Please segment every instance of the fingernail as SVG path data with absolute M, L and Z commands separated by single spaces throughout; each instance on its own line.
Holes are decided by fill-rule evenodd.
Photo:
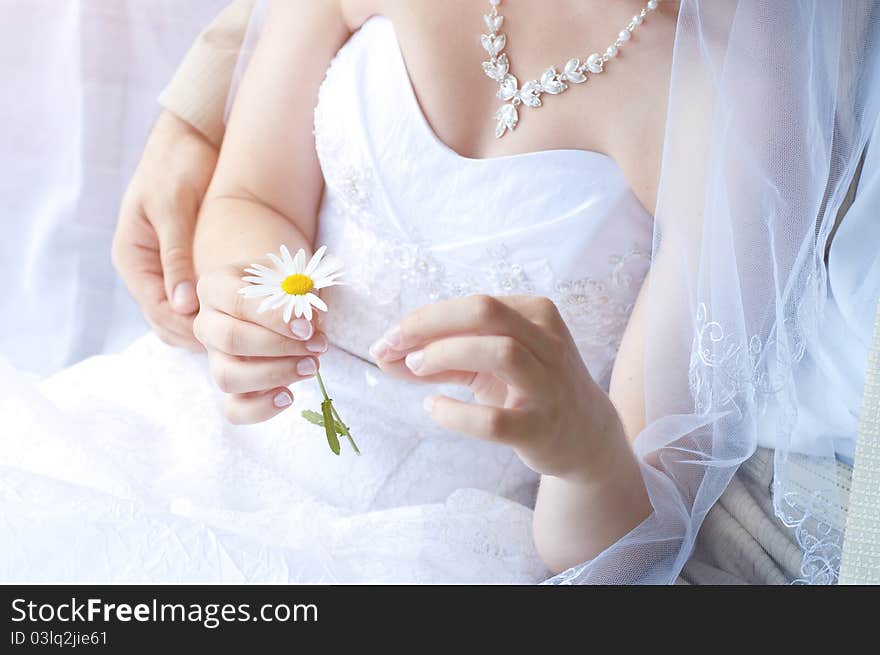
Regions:
M 383 359 L 388 349 L 388 344 L 384 340 L 380 339 L 380 340 L 371 345 L 369 349 L 369 352 L 373 359 Z
M 393 348 L 400 345 L 401 337 L 401 332 L 399 326 L 394 326 L 383 335 L 382 340 L 389 346 Z
M 280 409 L 288 406 L 292 404 L 292 399 L 291 395 L 287 392 L 282 391 L 275 396 L 273 400 L 275 407 Z
M 312 358 L 303 358 L 297 364 L 297 371 L 299 375 L 305 377 L 314 375 L 317 371 L 317 366 L 315 362 Z
M 436 396 L 428 396 L 424 398 L 423 403 L 423 407 L 429 414 L 432 410 L 436 400 Z
M 175 287 L 172 294 L 172 303 L 176 311 L 191 313 L 196 310 L 197 302 L 194 285 L 189 281 L 178 283 Z
M 315 353 L 323 353 L 327 351 L 328 347 L 328 341 L 325 335 L 319 334 L 308 341 L 305 346 L 308 351 Z
M 302 340 L 307 340 L 311 338 L 313 331 L 313 325 L 307 320 L 302 318 L 298 318 L 290 323 L 290 329 L 294 336 Z
M 408 368 L 413 372 L 417 372 L 422 366 L 424 356 L 423 355 L 423 351 L 419 350 L 408 354 L 405 358 L 405 362 Z

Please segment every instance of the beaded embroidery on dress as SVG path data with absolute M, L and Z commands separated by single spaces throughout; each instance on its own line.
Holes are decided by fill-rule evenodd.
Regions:
M 355 431 L 363 456 L 333 456 L 319 432 L 299 418 L 299 409 L 316 405 L 314 382 L 294 386 L 295 406 L 265 425 L 233 427 L 223 421 L 220 400 L 201 357 L 173 350 L 149 335 L 121 354 L 90 359 L 35 386 L 9 370 L 0 370 L 0 413 L 7 428 L 0 435 L 0 505 L 9 510 L 0 537 L 0 581 L 334 582 L 532 583 L 548 576 L 532 545 L 531 514 L 538 477 L 507 448 L 441 430 L 420 409 L 428 388 L 384 377 L 370 361 L 367 347 L 406 312 L 437 300 L 470 293 L 546 295 L 556 301 L 594 377 L 606 384 L 624 327 L 649 263 L 653 224 L 612 159 L 596 152 L 557 150 L 484 160 L 462 158 L 438 140 L 419 109 L 391 21 L 374 16 L 342 48 L 328 70 L 315 112 L 316 147 L 326 182 L 317 240 L 346 261 L 347 286 L 330 288 L 325 326 L 332 348 L 321 360 L 326 381 Z

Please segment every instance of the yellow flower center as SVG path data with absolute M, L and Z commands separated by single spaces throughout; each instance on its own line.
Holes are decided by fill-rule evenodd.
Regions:
M 309 277 L 302 274 L 295 274 L 287 277 L 282 281 L 281 286 L 284 292 L 290 295 L 304 295 L 310 292 L 314 287 L 314 281 Z

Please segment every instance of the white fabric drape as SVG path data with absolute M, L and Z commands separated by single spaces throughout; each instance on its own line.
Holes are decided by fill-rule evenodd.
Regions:
M 113 351 L 148 329 L 110 263 L 110 247 L 120 199 L 142 151 L 145 138 L 158 111 L 156 98 L 200 29 L 226 4 L 226 0 L 0 0 L 0 230 L 0 252 L 6 276 L 0 303 L 0 354 L 22 370 L 47 374 L 95 353 Z

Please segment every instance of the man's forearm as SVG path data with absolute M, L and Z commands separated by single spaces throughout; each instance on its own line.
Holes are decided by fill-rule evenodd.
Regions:
M 255 0 L 237 0 L 231 4 L 199 35 L 169 84 L 160 95 L 160 104 L 206 136 L 218 148 L 225 132 L 224 115 L 227 100 L 239 55 Z

